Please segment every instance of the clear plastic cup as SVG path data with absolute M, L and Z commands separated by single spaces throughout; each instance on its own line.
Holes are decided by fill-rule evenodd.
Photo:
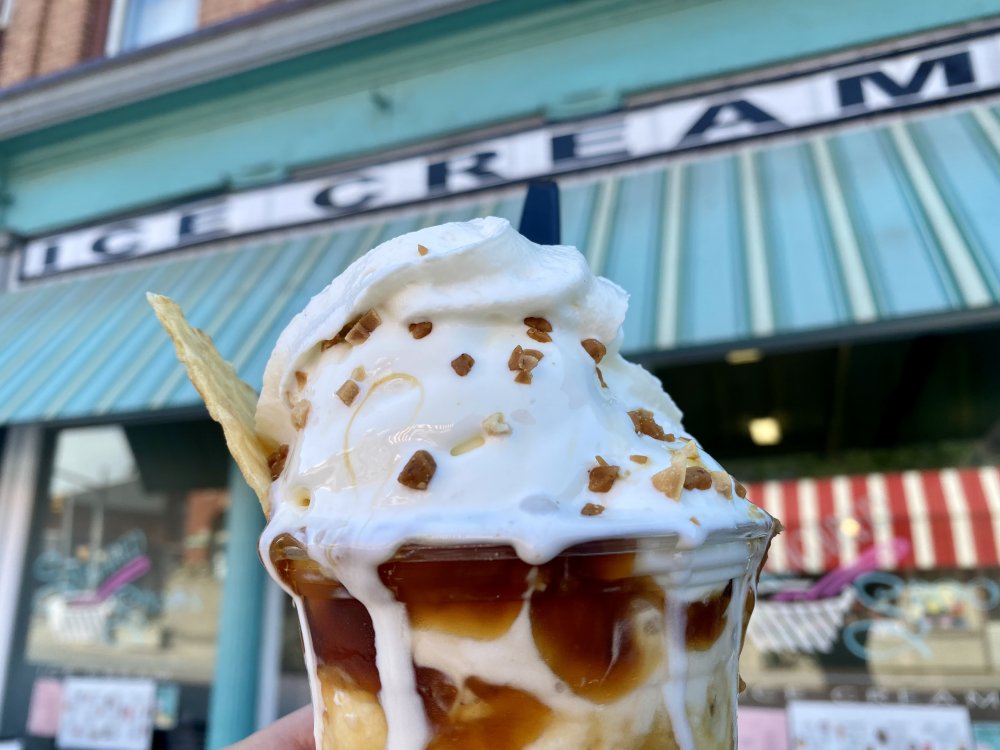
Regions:
M 676 537 L 611 540 L 573 546 L 542 566 L 526 564 L 507 546 L 405 547 L 377 570 L 381 581 L 393 596 L 383 605 L 398 612 L 404 606 L 411 671 L 391 681 L 414 686 L 426 730 L 399 726 L 400 733 L 427 731 L 426 750 L 666 750 L 691 747 L 703 750 L 734 749 L 739 649 L 754 600 L 753 589 L 769 537 L 769 528 L 755 526 L 712 537 L 696 549 L 679 549 Z M 306 554 L 300 543 L 285 533 L 269 546 L 274 569 L 299 606 L 321 750 L 383 750 L 387 745 L 387 717 L 382 705 L 384 677 L 377 666 L 373 614 Z

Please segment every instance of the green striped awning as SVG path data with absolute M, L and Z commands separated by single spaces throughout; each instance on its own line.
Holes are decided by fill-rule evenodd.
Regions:
M 563 241 L 583 248 L 595 270 L 618 282 L 633 295 L 624 337 L 626 351 L 677 350 L 714 343 L 738 346 L 767 337 L 996 306 L 1000 300 L 1000 110 L 981 107 L 685 161 L 631 166 L 562 180 Z M 199 402 L 145 303 L 144 292 L 152 289 L 178 299 L 194 323 L 208 331 L 248 382 L 259 383 L 268 354 L 282 327 L 311 297 L 358 255 L 386 238 L 427 225 L 492 213 L 517 221 L 523 190 L 480 195 L 472 200 L 416 208 L 263 239 L 246 239 L 37 284 L 0 296 L 0 423 L 92 417 L 190 406 Z

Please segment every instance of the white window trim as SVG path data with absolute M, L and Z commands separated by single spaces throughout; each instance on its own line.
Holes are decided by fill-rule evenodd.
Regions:
M 0 0 L 0 30 L 5 29 L 9 26 L 13 14 L 14 0 Z
M 106 56 L 111 57 L 118 55 L 121 51 L 125 18 L 129 0 L 113 0 L 110 12 L 105 43 L 105 52 Z

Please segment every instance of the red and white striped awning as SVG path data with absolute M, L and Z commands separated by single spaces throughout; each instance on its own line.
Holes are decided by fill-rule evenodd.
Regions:
M 782 521 L 786 530 L 773 541 L 766 569 L 773 573 L 807 573 L 820 574 L 853 564 L 861 554 L 873 549 L 880 570 L 1000 567 L 1000 468 L 981 467 L 762 482 L 748 486 L 749 498 Z

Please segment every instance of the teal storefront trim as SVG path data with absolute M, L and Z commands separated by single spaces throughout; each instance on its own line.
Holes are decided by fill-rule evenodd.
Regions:
M 520 121 L 574 115 L 616 106 L 627 97 L 825 54 L 995 16 L 999 8 L 990 0 L 879 0 L 841 0 L 835 4 L 794 0 L 638 0 L 626 3 L 609 0 L 518 0 L 488 4 L 421 24 L 234 75 L 1 142 L 0 155 L 12 198 L 2 228 L 24 235 L 39 234 L 152 205 L 215 193 L 241 184 Z
M 257 541 L 264 527 L 264 519 L 256 496 L 243 479 L 234 463 L 230 468 L 229 487 L 230 505 L 227 517 L 227 537 L 226 572 L 223 590 L 215 670 L 209 708 L 206 750 L 217 750 L 244 738 L 255 730 L 259 668 L 258 656 L 262 651 L 262 633 L 265 572 L 258 558 Z
M 634 165 L 562 181 L 563 239 L 584 250 L 594 270 L 616 281 L 631 294 L 631 312 L 625 324 L 624 351 L 637 355 L 716 344 L 737 347 L 779 336 L 996 308 L 1000 302 L 1000 233 L 996 232 L 996 207 L 1000 205 L 1000 110 L 983 106 L 883 126 L 782 143 L 689 162 Z M 171 257 L 147 258 L 87 275 L 40 283 L 0 297 L 0 423 L 97 417 L 190 407 L 200 403 L 142 297 L 148 289 L 173 296 L 250 383 L 259 384 L 268 355 L 281 329 L 306 302 L 356 257 L 385 239 L 427 225 L 494 213 L 517 222 L 524 189 L 518 188 L 262 238 L 237 240 Z

